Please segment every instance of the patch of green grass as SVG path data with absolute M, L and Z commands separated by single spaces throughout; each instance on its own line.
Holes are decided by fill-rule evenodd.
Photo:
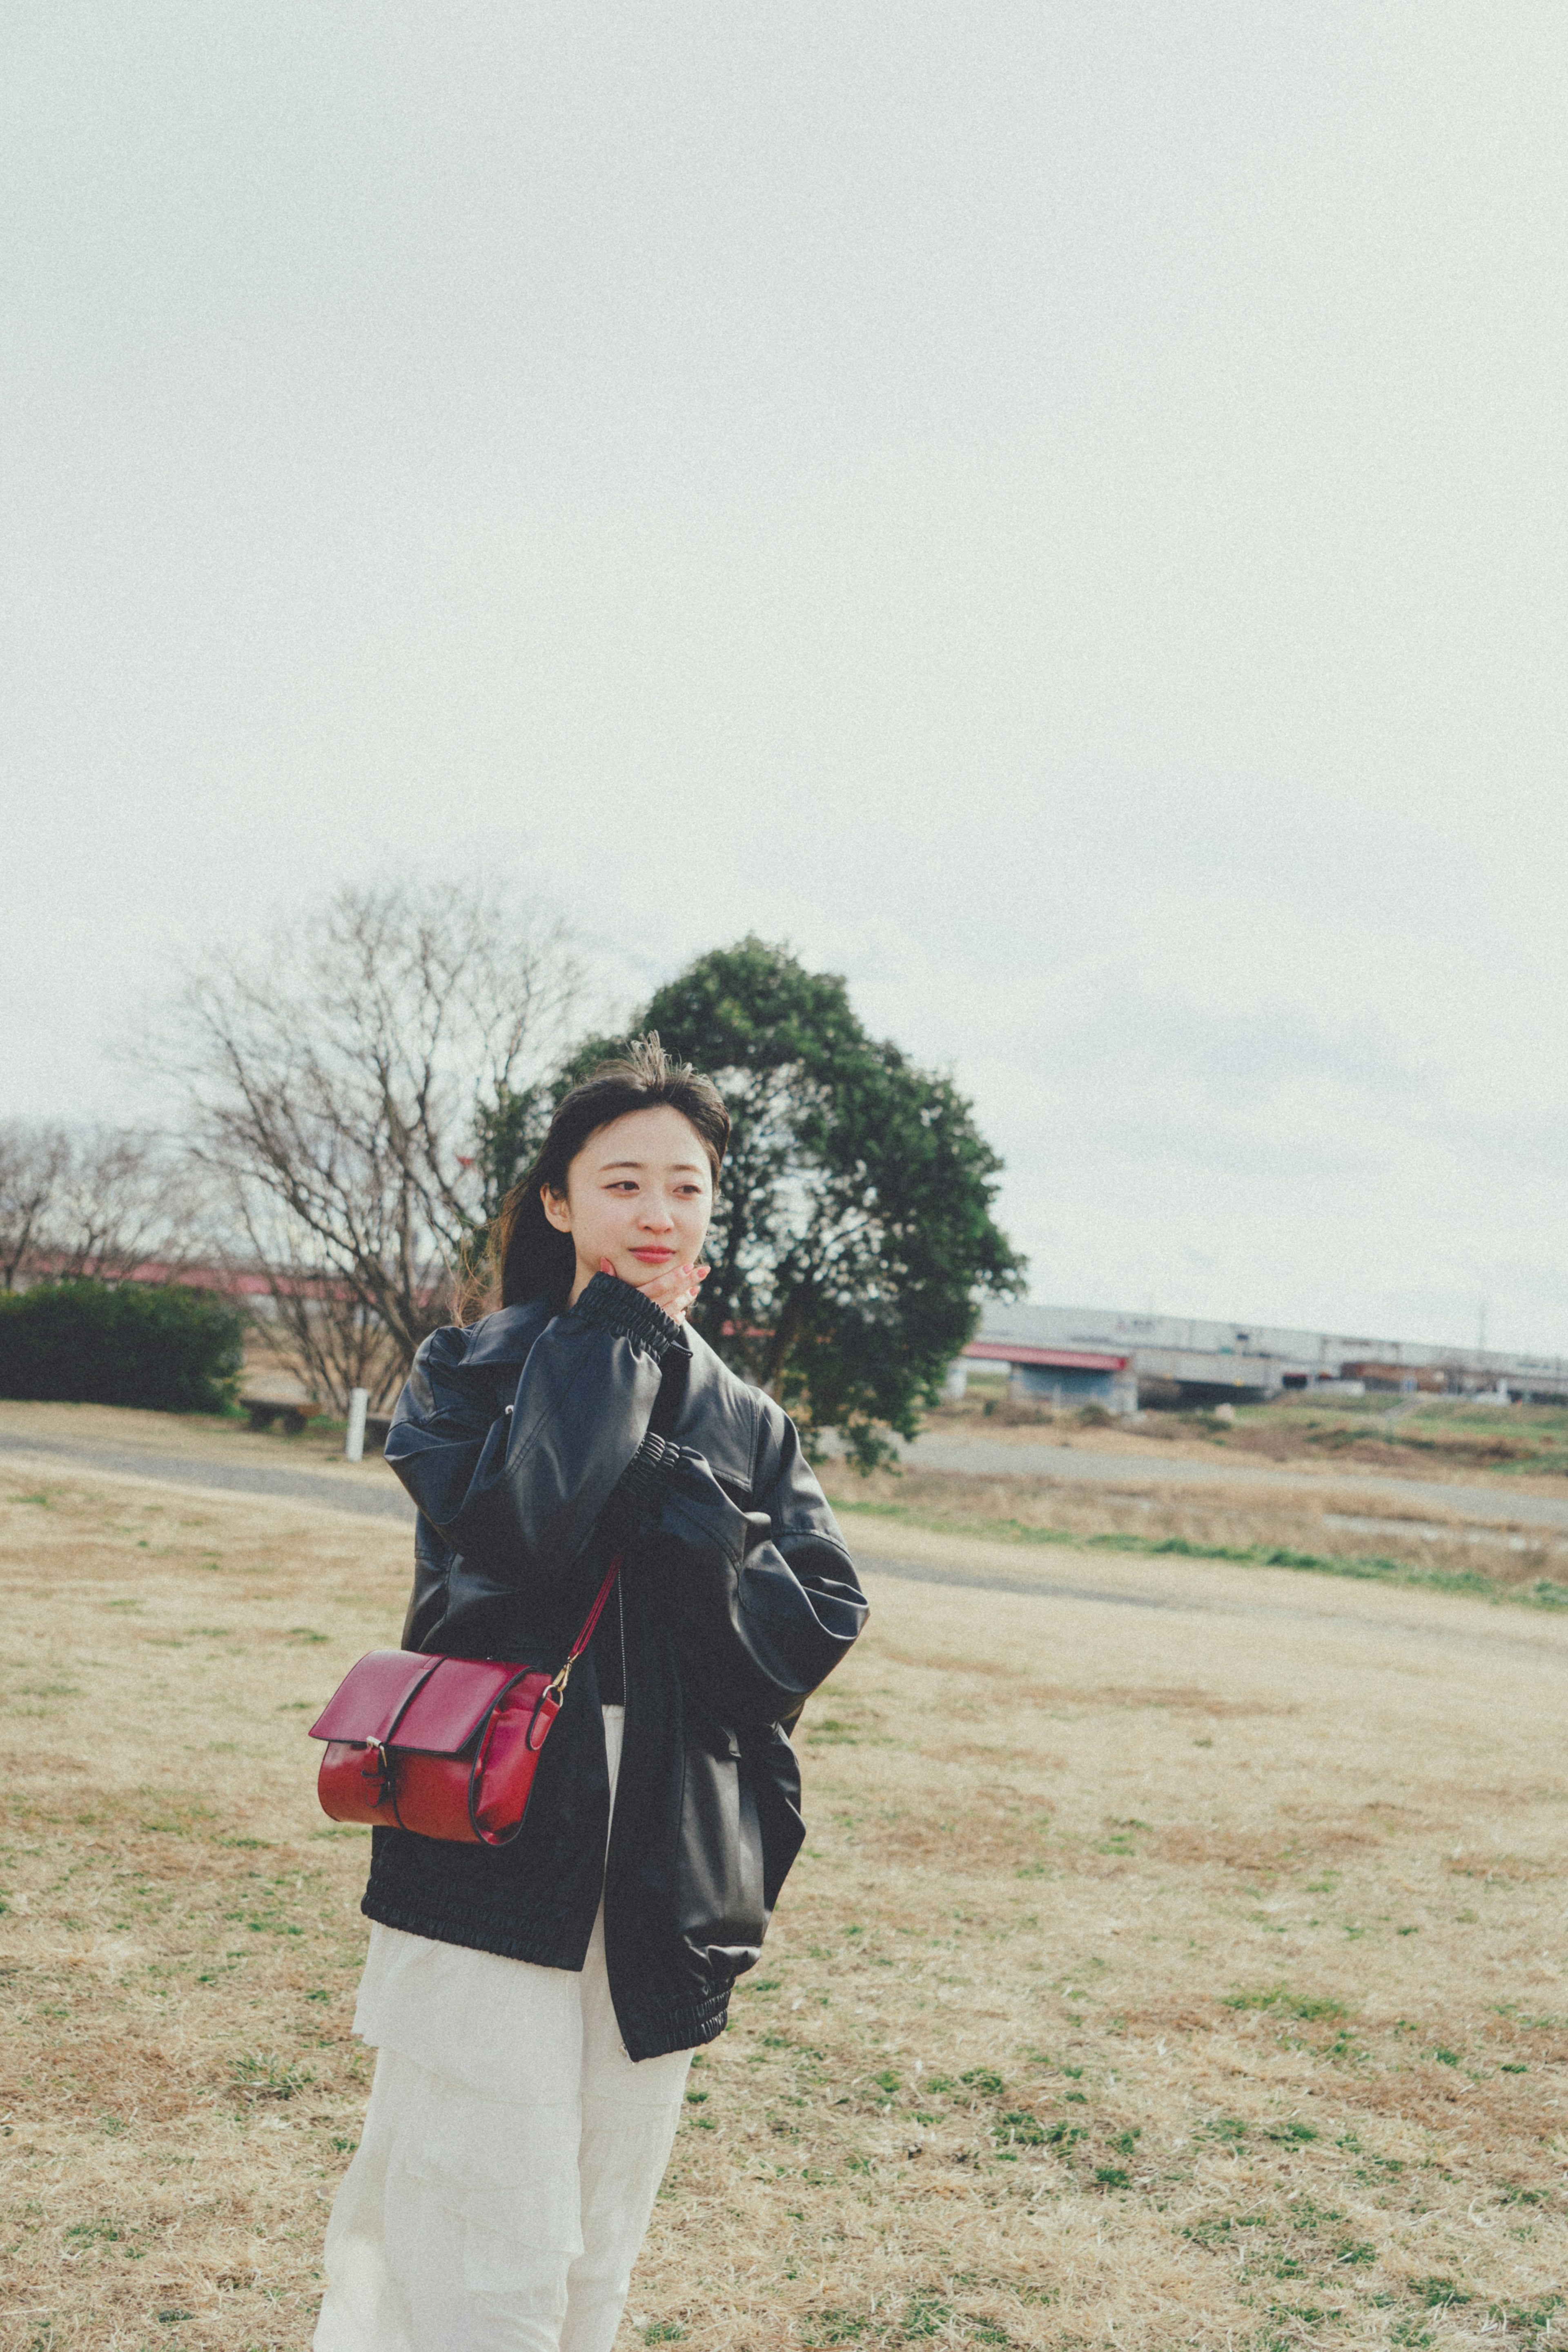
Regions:
M 1226 2242 L 1234 2231 L 1266 2229 L 1269 2218 L 1257 2212 L 1239 2215 L 1212 2216 L 1196 2223 L 1183 2226 L 1180 2234 L 1192 2242 L 1209 2249 Z
M 834 1502 L 835 1511 L 886 1517 L 936 1532 L 1077 1550 L 1100 1550 L 1151 1558 L 1172 1557 L 1219 1560 L 1238 1565 L 1281 1568 L 1364 1580 L 1383 1581 L 1540 1609 L 1568 1610 L 1568 1584 L 1541 1578 L 1527 1586 L 1507 1586 L 1477 1568 L 1451 1570 L 1425 1569 L 1383 1555 L 1320 1554 L 1281 1546 L 1230 1546 L 1180 1537 L 1157 1538 L 1120 1531 L 1086 1534 L 1076 1530 L 1040 1527 L 1015 1519 L 960 1520 L 921 1511 L 918 1507 L 880 1501 L 841 1498 Z
M 1542 2333 L 1552 2327 L 1554 2317 L 1563 2306 L 1563 2295 L 1552 2293 L 1537 2304 L 1529 2305 L 1492 2305 L 1488 2309 L 1487 2318 L 1510 2336 L 1516 2337 L 1526 2332 Z
M 1456 2280 L 1445 2275 L 1434 2275 L 1409 2281 L 1409 2290 L 1429 2309 L 1445 2309 L 1468 2305 L 1474 2299 Z
M 1225 1998 L 1223 2005 L 1235 2011 L 1270 2011 L 1305 2022 L 1332 2022 L 1343 2020 L 1347 2014 L 1344 2003 L 1335 1998 L 1301 1995 L 1281 1985 L 1270 1989 L 1239 1992 Z
M 1495 2013 L 1523 2028 L 1535 2031 L 1568 2032 L 1568 2016 L 1552 2013 L 1532 2013 L 1525 2011 L 1517 2001 L 1508 2000 L 1491 2005 Z
M 131 2233 L 110 2217 L 99 2217 L 93 2220 L 68 2225 L 64 2233 L 67 2243 L 81 2246 L 95 2242 L 120 2243 Z
M 249 2053 L 230 2061 L 230 2074 L 235 2088 L 248 2101 L 289 2100 L 315 2082 L 315 2074 L 297 2063 L 287 2063 L 273 2053 Z

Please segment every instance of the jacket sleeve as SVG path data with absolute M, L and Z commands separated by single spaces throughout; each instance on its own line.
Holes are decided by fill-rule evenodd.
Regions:
M 774 1723 L 793 1721 L 809 1696 L 844 1657 L 865 1622 L 869 1609 L 836 1521 L 787 1415 L 766 1399 L 751 1510 L 743 1511 L 725 1494 L 701 1454 L 673 1446 L 655 1519 L 643 1544 L 662 1570 L 670 1606 L 680 1623 L 708 1701 L 724 1719 Z
M 509 1402 L 502 1402 L 494 1370 L 468 1362 L 463 1332 L 441 1329 L 422 1346 L 393 1417 L 385 1455 L 422 1513 L 457 1559 L 446 1617 L 475 1621 L 530 1593 L 540 1596 L 565 1584 L 594 1539 L 625 1541 L 653 1509 L 666 1465 L 660 1440 L 647 1436 L 665 1355 L 680 1338 L 678 1325 L 628 1284 L 600 1275 L 570 1310 L 547 1325 L 528 1354 Z

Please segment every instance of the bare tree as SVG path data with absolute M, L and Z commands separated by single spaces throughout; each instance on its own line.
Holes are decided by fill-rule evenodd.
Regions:
M 7 1291 L 15 1288 L 18 1279 L 29 1272 L 48 1228 L 68 1157 L 68 1139 L 60 1129 L 9 1122 L 0 1129 L 0 1280 Z
M 202 1176 L 181 1146 L 155 1134 L 101 1127 L 71 1138 L 48 1227 L 56 1271 L 61 1275 L 113 1280 L 149 1267 L 174 1275 L 203 1260 L 212 1247 Z
M 293 1335 L 306 1376 L 341 1401 L 350 1386 L 387 1386 L 370 1375 L 377 1330 L 391 1341 L 394 1375 L 450 1309 L 450 1276 L 484 1209 L 476 1137 L 486 1110 L 536 1084 L 566 1044 L 580 979 L 562 929 L 518 913 L 485 887 L 450 884 L 344 888 L 256 955 L 217 954 L 191 976 L 162 1063 L 182 1076 L 191 1109 L 193 1151 L 230 1186 L 238 1235 L 268 1275 L 278 1318 Z
M 6 1289 L 38 1276 L 120 1279 L 151 1264 L 169 1272 L 182 1271 L 204 1255 L 210 1243 L 200 1179 L 179 1147 L 152 1133 L 104 1127 L 78 1129 L 13 1123 L 0 1130 L 0 1279 Z
M 364 1388 L 375 1411 L 393 1395 L 407 1369 L 404 1353 L 361 1295 L 338 1274 L 319 1269 L 320 1254 L 311 1235 L 302 1231 L 260 1186 L 235 1186 L 235 1212 L 244 1244 L 243 1253 L 235 1262 L 235 1273 L 260 1274 L 267 1285 L 270 1314 L 253 1313 L 253 1328 L 265 1337 L 268 1350 L 298 1375 L 309 1395 L 331 1399 L 343 1407 L 355 1388 Z

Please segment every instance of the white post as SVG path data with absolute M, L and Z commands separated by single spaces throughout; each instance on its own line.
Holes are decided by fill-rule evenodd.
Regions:
M 362 1459 L 368 1404 L 368 1390 L 355 1387 L 350 1392 L 345 1447 L 345 1458 L 350 1463 L 359 1464 Z

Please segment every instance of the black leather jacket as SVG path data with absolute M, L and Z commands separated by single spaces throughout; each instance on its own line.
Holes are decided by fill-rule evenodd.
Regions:
M 614 1551 L 625 1551 L 612 1612 L 624 1659 L 625 1735 L 612 1828 L 594 1650 L 577 1665 L 543 1753 L 521 1836 L 501 1850 L 435 1841 L 377 1828 L 363 1911 L 372 1919 L 429 1937 L 561 1969 L 581 1969 L 602 1891 L 609 1983 L 624 2044 L 634 2060 L 706 2042 L 723 2030 L 733 1979 L 756 1961 L 774 1902 L 802 1839 L 798 1764 L 784 1728 L 858 1636 L 867 1608 L 838 1527 L 783 1410 L 738 1379 L 701 1339 L 614 1277 L 599 1276 L 565 1314 L 541 1301 L 436 1331 L 422 1347 L 395 1412 L 385 1454 L 419 1507 L 414 1589 L 402 1634 L 404 1648 L 559 1664 Z

